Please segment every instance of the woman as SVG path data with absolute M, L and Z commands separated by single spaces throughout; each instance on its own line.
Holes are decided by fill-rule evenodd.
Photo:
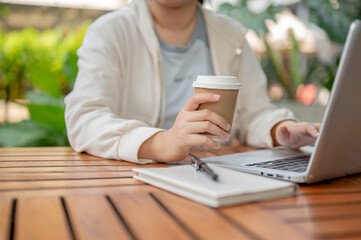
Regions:
M 182 160 L 187 157 L 190 148 L 195 145 L 204 145 L 211 148 L 220 148 L 219 144 L 201 133 L 207 132 L 225 139 L 232 137 L 227 132 L 231 127 L 221 116 L 206 110 L 196 111 L 200 103 L 219 101 L 219 96 L 212 94 L 193 94 L 192 83 L 197 75 L 236 75 L 242 84 L 231 135 L 238 138 L 244 143 L 260 147 L 271 147 L 277 145 L 296 147 L 314 143 L 320 125 L 295 122 L 291 112 L 285 109 L 276 109 L 269 102 L 266 92 L 266 78 L 245 38 L 246 29 L 235 21 L 202 8 L 195 0 L 133 0 L 129 7 L 103 16 L 89 27 L 82 46 L 79 50 L 79 70 L 74 90 L 66 98 L 66 118 L 69 140 L 74 149 L 107 158 L 120 159 L 140 163 L 146 163 L 152 160 L 162 162 Z

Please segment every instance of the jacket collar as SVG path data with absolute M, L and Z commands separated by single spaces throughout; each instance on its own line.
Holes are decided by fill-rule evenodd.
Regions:
M 150 52 L 153 57 L 154 58 L 158 60 L 160 59 L 159 52 L 159 43 L 155 33 L 154 28 L 153 18 L 148 6 L 148 0 L 134 0 L 130 3 L 130 7 L 135 11 L 135 15 L 138 20 L 138 29 L 141 34 L 146 45 Z
M 244 40 L 247 29 L 237 22 L 228 18 L 228 17 L 217 14 L 207 9 L 201 8 L 202 10 L 206 25 L 211 54 L 214 70 L 216 75 L 233 75 L 235 74 L 232 69 L 232 66 L 236 57 L 241 55 Z

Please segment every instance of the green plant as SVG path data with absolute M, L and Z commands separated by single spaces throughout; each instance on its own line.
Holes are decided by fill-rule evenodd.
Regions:
M 1 134 L 0 143 L 0 147 L 24 147 L 47 146 L 63 146 L 68 145 L 68 143 L 64 136 L 59 134 L 51 129 L 33 120 L 28 120 L 17 123 L 5 123 L 0 126 L 0 136 Z
M 66 33 L 64 33 L 58 29 L 48 30 L 41 32 L 31 29 L 25 29 L 19 32 L 14 32 L 2 33 L 3 36 L 0 41 L 5 43 L 0 51 L 0 56 L 3 60 L 0 65 L 0 83 L 2 88 L 4 87 L 3 95 L 6 101 L 17 98 L 26 98 L 29 102 L 27 106 L 32 119 L 13 124 L 7 123 L 0 125 L 0 146 L 12 147 L 21 146 L 33 146 L 68 145 L 64 115 L 65 108 L 64 97 L 73 87 L 77 71 L 77 57 L 76 52 L 81 43 L 87 27 L 89 23 L 85 23 L 79 30 Z M 22 37 L 21 41 L 18 37 Z
M 286 52 L 272 49 L 266 38 L 263 38 L 271 66 L 272 69 L 268 68 L 266 72 L 274 71 L 274 74 L 267 79 L 271 82 L 277 80 L 285 90 L 289 99 L 295 96 L 298 86 L 306 82 L 303 76 L 299 67 L 301 55 L 299 49 L 299 43 L 295 37 L 293 31 L 289 30 L 288 34 L 291 44 L 291 50 Z

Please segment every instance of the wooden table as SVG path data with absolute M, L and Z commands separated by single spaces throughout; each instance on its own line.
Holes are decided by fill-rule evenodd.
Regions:
M 122 161 L 107 160 L 81 153 L 77 153 L 68 147 L 51 148 L 5 148 L 0 150 L 0 239 L 153 239 L 361 239 L 361 174 L 308 186 L 301 186 L 298 196 L 276 200 L 214 209 L 145 184 L 132 178 L 132 168 L 141 166 Z M 252 150 L 242 146 L 225 146 L 219 151 L 210 151 L 200 147 L 193 152 L 202 157 Z M 141 167 L 165 166 L 158 163 Z

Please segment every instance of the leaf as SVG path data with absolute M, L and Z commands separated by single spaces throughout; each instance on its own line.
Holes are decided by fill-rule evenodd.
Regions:
M 26 93 L 26 97 L 30 100 L 30 104 L 28 105 L 28 109 L 32 119 L 40 123 L 49 127 L 55 131 L 62 134 L 66 133 L 65 119 L 64 121 L 65 107 L 64 100 L 62 97 L 58 98 L 55 98 L 47 94 L 43 93 L 38 94 L 31 91 Z
M 275 71 L 275 74 L 279 83 L 281 84 L 287 93 L 289 97 L 293 98 L 292 90 L 285 73 L 286 73 L 286 71 L 284 63 L 284 58 L 282 54 L 278 51 L 272 49 L 266 39 L 267 38 L 263 38 L 270 61 L 272 66 Z
M 28 67 L 28 72 L 30 76 L 31 80 L 36 87 L 44 91 L 50 95 L 56 97 L 60 97 L 61 95 L 61 89 L 59 83 L 57 82 L 57 78 L 56 74 L 52 72 L 43 65 L 43 66 L 36 64 L 32 65 Z
M 66 128 L 64 116 L 65 112 L 65 108 L 63 107 L 59 107 L 47 105 L 45 105 L 29 104 L 28 107 L 29 112 L 31 116 L 31 119 L 48 127 L 61 134 L 65 134 L 66 132 Z
M 27 99 L 29 99 L 32 104 L 41 105 L 47 105 L 56 107 L 65 108 L 64 98 L 63 97 L 57 98 L 55 98 L 45 93 L 37 93 L 33 91 L 27 91 L 25 95 Z
M 47 127 L 36 122 L 31 120 L 27 120 L 19 123 L 7 124 L 0 125 L 0 147 L 24 147 L 47 146 L 65 146 L 69 145 L 66 135 L 65 136 L 57 133 Z
M 293 97 L 296 92 L 298 86 L 304 83 L 300 69 L 300 58 L 299 43 L 295 37 L 294 34 L 293 30 L 289 30 L 289 37 L 292 43 L 292 48 L 290 54 L 289 65 L 290 69 L 292 86 L 291 87 Z
M 225 3 L 221 5 L 218 11 L 219 13 L 227 15 L 236 20 L 246 27 L 251 29 L 255 31 L 259 36 L 261 36 L 267 33 L 268 29 L 264 21 L 267 19 L 275 20 L 275 15 L 283 11 L 284 7 L 282 6 L 278 6 L 270 5 L 267 9 L 262 12 L 258 13 L 252 13 L 247 6 L 248 1 L 244 0 L 240 0 L 234 5 L 229 3 Z
M 68 81 L 69 90 L 70 88 L 71 90 L 74 86 L 78 70 L 77 62 L 78 60 L 78 56 L 74 53 L 70 52 L 65 55 L 64 62 L 63 74 L 65 75 Z

